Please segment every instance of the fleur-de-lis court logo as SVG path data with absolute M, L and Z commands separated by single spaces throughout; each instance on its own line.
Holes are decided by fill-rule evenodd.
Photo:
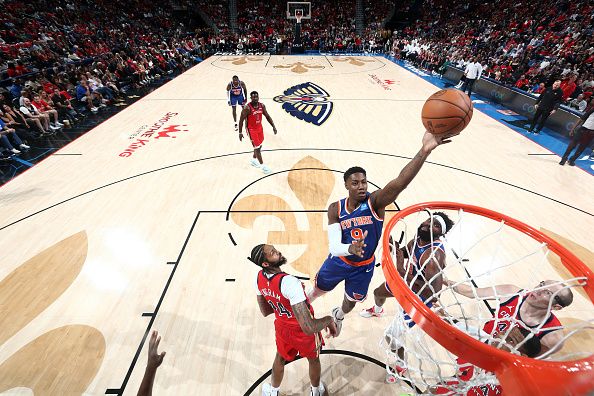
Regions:
M 274 68 L 279 69 L 285 69 L 290 68 L 291 71 L 295 73 L 301 74 L 306 73 L 311 69 L 316 70 L 324 69 L 325 67 L 321 65 L 316 65 L 308 64 L 301 62 L 297 62 L 295 63 L 284 65 L 275 65 Z
M 274 102 L 283 103 L 282 108 L 290 115 L 306 122 L 319 126 L 323 124 L 328 119 L 332 112 L 333 108 L 333 104 L 329 99 L 329 93 L 319 86 L 310 82 L 299 84 L 285 90 L 283 95 L 274 96 Z
M 264 59 L 260 57 L 239 56 L 231 59 L 222 59 L 223 62 L 230 62 L 234 65 L 242 65 L 247 63 L 251 61 L 261 61 Z
M 362 66 L 366 63 L 370 63 L 375 62 L 375 61 L 376 60 L 359 57 L 337 57 L 332 59 L 333 61 L 340 62 L 347 62 L 352 65 L 358 66 Z
M 337 177 L 336 173 L 328 169 L 326 165 L 314 157 L 308 156 L 294 164 L 287 177 L 290 189 L 300 203 L 300 207 L 292 207 L 285 198 L 269 194 L 260 194 L 252 195 L 242 198 L 233 205 L 231 217 L 234 222 L 243 228 L 252 229 L 257 218 L 261 216 L 275 216 L 283 223 L 284 227 L 283 231 L 270 230 L 266 239 L 267 244 L 306 246 L 303 254 L 290 263 L 296 270 L 313 278 L 328 255 L 328 241 L 326 228 L 327 218 L 326 210 L 330 202 L 331 196 L 337 182 Z M 296 213 L 305 210 L 309 229 L 298 229 Z M 388 209 L 396 209 L 391 204 Z M 254 212 L 254 207 L 261 210 Z M 385 223 L 390 219 L 386 216 Z
M 93 327 L 79 324 L 71 324 L 49 330 L 22 347 L 0 365 L 0 393 L 14 388 L 23 387 L 31 389 L 35 395 L 52 395 L 83 394 L 95 377 L 102 363 L 106 346 L 105 340 L 101 332 Z M 20 332 L 63 294 L 75 280 L 80 272 L 86 259 L 88 247 L 87 234 L 83 231 L 69 237 L 39 253 L 17 268 L 0 281 L 0 300 L 2 304 L 2 313 L 0 317 L 0 346 Z

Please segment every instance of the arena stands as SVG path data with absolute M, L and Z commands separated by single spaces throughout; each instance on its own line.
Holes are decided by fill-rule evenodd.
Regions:
M 568 101 L 582 94 L 587 98 L 591 96 L 594 84 L 592 64 L 594 60 L 593 27 L 593 4 L 585 0 L 573 2 L 547 0 L 543 2 L 529 1 L 518 2 L 507 0 L 496 2 L 482 2 L 477 0 L 456 4 L 443 0 L 425 1 L 421 18 L 395 35 L 395 53 L 431 70 L 437 70 L 445 61 L 462 65 L 472 56 L 476 56 L 485 67 L 485 76 L 499 81 L 503 84 L 527 91 L 536 92 L 541 82 L 548 86 L 555 79 L 563 79 L 564 100 Z

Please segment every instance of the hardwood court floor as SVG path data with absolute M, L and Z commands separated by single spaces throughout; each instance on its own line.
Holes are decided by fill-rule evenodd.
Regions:
M 211 57 L 62 149 L 61 153 L 82 155 L 52 156 L 0 189 L 0 302 L 0 393 L 45 395 L 88 394 L 136 394 L 146 363 L 146 344 L 139 350 L 149 329 L 157 329 L 164 336 L 160 347 L 168 352 L 155 383 L 155 395 L 242 395 L 270 368 L 275 351 L 272 319 L 260 317 L 253 284 L 257 268 L 245 259 L 254 244 L 272 242 L 290 259 L 286 271 L 312 278 L 327 253 L 325 208 L 345 194 L 341 172 L 356 164 L 366 167 L 369 181 L 380 187 L 395 176 L 419 148 L 423 131 L 419 114 L 425 98 L 435 91 L 435 87 L 381 57 Z M 451 200 L 488 207 L 554 233 L 590 254 L 593 249 L 594 184 L 590 175 L 577 169 L 558 166 L 556 156 L 528 156 L 549 152 L 476 110 L 471 124 L 452 144 L 436 149 L 420 173 L 396 202 L 400 208 L 422 201 Z M 385 358 L 378 344 L 389 317 L 371 321 L 358 317 L 358 311 L 372 302 L 367 301 L 346 318 L 341 337 L 327 340 L 327 350 L 347 351 L 322 355 L 323 377 L 335 395 L 385 395 L 408 390 L 383 384 L 384 370 L 372 361 Z M 237 140 L 224 88 L 235 73 L 247 84 L 248 91 L 257 90 L 277 126 L 277 136 L 265 122 L 264 160 L 274 171 L 268 177 L 249 165 L 251 143 Z M 299 111 L 286 112 L 273 98 L 294 86 L 310 82 L 317 93 L 323 112 L 302 105 L 312 123 L 294 117 Z M 287 395 L 305 395 L 307 367 L 302 360 L 287 366 L 283 388 Z M 313 303 L 318 315 L 325 315 L 342 300 L 343 286 Z M 513 274 L 506 280 L 532 287 L 534 279 Z M 384 280 L 377 270 L 371 288 Z M 393 300 L 385 305 L 390 315 L 396 309 Z

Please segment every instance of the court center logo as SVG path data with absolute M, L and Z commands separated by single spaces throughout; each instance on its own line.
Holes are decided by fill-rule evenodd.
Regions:
M 328 119 L 332 112 L 333 108 L 333 103 L 329 100 L 330 94 L 319 86 L 310 82 L 306 82 L 289 88 L 285 90 L 283 95 L 274 96 L 274 101 L 283 104 L 282 107 L 287 113 L 296 118 L 315 125 L 320 126 Z

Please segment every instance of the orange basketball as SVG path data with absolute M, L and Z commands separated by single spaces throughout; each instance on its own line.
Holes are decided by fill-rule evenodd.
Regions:
M 429 97 L 422 108 L 422 121 L 427 131 L 433 134 L 457 133 L 463 130 L 469 123 L 472 117 L 473 111 L 473 105 L 468 95 L 456 89 L 451 88 L 438 91 Z

